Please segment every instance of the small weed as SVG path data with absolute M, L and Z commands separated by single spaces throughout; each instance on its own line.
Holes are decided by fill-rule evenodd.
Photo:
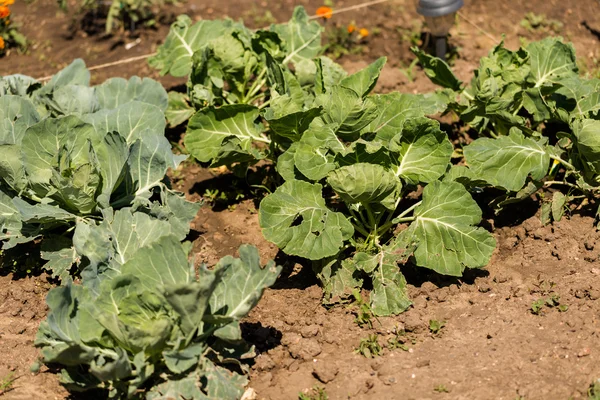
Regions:
M 600 379 L 598 379 L 592 383 L 589 387 L 587 392 L 588 396 L 588 400 L 600 400 Z
M 434 388 L 433 390 L 438 393 L 449 393 L 449 391 L 444 384 L 440 384 L 435 387 Z
M 408 42 L 411 47 L 420 47 L 422 44 L 422 35 L 423 25 L 421 19 L 417 20 L 414 20 L 411 28 L 398 27 L 397 30 L 401 37 L 402 42 Z
M 408 66 L 403 68 L 401 66 L 400 70 L 407 78 L 410 82 L 413 82 L 415 78 L 415 73 L 414 69 L 415 67 L 418 63 L 419 62 L 418 58 L 415 58 Z
M 359 346 L 355 351 L 356 353 L 368 358 L 374 358 L 382 354 L 382 348 L 378 341 L 378 337 L 376 334 L 372 334 L 365 338 L 361 339 Z
M 548 297 L 541 298 L 533 302 L 530 309 L 533 315 L 537 315 L 541 314 L 545 306 L 549 308 L 556 308 L 560 312 L 566 312 L 568 309 L 568 305 L 564 304 L 561 304 L 559 295 L 555 293 L 551 293 Z
M 324 388 L 320 387 L 317 385 L 310 389 L 305 392 L 307 393 L 300 393 L 298 396 L 298 400 L 328 400 L 328 396 Z
M 388 349 L 392 350 L 396 349 L 400 349 L 404 351 L 408 351 L 409 349 L 407 345 L 405 344 L 408 339 L 406 336 L 406 332 L 403 330 L 400 331 L 395 334 L 395 337 L 388 339 L 387 346 Z
M 528 12 L 520 23 L 521 26 L 530 32 L 554 33 L 558 34 L 563 29 L 563 25 L 560 21 L 549 19 L 543 14 L 537 14 L 530 12 L 529 14 Z
M 13 385 L 14 381 L 18 378 L 14 377 L 14 372 L 12 372 L 2 378 L 0 378 L 0 395 L 4 394 L 13 390 Z
M 365 326 L 372 329 L 372 323 L 373 313 L 368 303 L 364 301 L 358 289 L 353 289 L 352 295 L 355 300 L 351 306 L 352 307 L 356 307 L 356 310 L 353 311 L 356 315 L 355 321 L 361 328 Z
M 431 320 L 429 322 L 429 329 L 432 334 L 436 335 L 441 332 L 441 330 L 445 327 L 446 323 L 446 321 Z

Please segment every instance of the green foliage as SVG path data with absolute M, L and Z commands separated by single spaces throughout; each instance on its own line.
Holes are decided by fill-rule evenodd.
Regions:
M 588 395 L 588 400 L 599 400 L 600 398 L 600 379 L 598 379 L 592 383 L 588 389 L 587 393 Z
M 444 384 L 440 384 L 436 386 L 435 386 L 433 390 L 438 393 L 449 393 L 449 391 L 445 385 Z
M 521 26 L 530 32 L 551 33 L 555 34 L 559 34 L 563 27 L 563 24 L 557 20 L 549 19 L 543 14 L 536 14 L 532 12 L 528 12 L 525 16 L 520 23 Z
M 128 237 L 136 225 L 126 226 L 135 221 L 150 232 L 154 229 L 184 239 L 189 230 L 189 223 L 200 205 L 189 203 L 168 188 L 165 176 L 168 168 L 175 168 L 185 157 L 174 155 L 164 134 L 165 124 L 163 112 L 167 105 L 167 95 L 161 85 L 153 80 L 134 77 L 129 80 L 114 78 L 94 87 L 89 87 L 89 72 L 81 60 L 77 60 L 44 85 L 29 77 L 14 75 L 0 78 L 0 211 L 0 238 L 4 250 L 42 238 L 41 257 L 47 262 L 44 267 L 65 284 L 71 280 L 70 272 L 74 264 L 83 275 L 98 268 L 100 263 L 115 257 L 124 263 L 126 251 L 122 248 L 99 259 L 89 258 L 87 247 L 99 246 L 95 250 L 112 248 L 116 237 Z M 93 238 L 85 238 L 85 232 L 100 228 L 108 230 Z
M 352 294 L 354 298 L 354 302 L 351 306 L 356 309 L 352 312 L 356 314 L 355 321 L 359 327 L 367 326 L 368 328 L 372 328 L 372 320 L 374 317 L 373 313 L 368 303 L 364 301 L 358 289 L 354 289 Z
M 541 298 L 533 302 L 531 306 L 531 310 L 532 314 L 537 315 L 541 315 L 544 307 L 552 308 L 556 308 L 560 312 L 566 312 L 569 307 L 565 304 L 560 302 L 560 296 L 555 293 L 550 293 L 550 295 L 544 298 Z
M 110 262 L 110 270 L 98 275 L 99 284 L 93 286 L 85 278 L 82 285 L 69 285 L 52 289 L 46 298 L 50 309 L 47 319 L 40 325 L 35 344 L 40 349 L 44 362 L 62 365 L 61 382 L 70 390 L 104 389 L 109 398 L 138 398 L 155 399 L 167 397 L 178 398 L 240 398 L 247 379 L 237 371 L 247 372 L 247 367 L 238 360 L 253 355 L 253 349 L 243 342 L 239 322 L 257 303 L 265 288 L 273 284 L 281 269 L 271 262 L 261 269 L 258 251 L 250 246 L 239 247 L 240 258 L 224 257 L 211 270 L 202 265 L 197 273 L 187 259 L 187 251 L 176 236 L 168 235 L 150 244 L 136 246 L 126 263 Z
M 148 27 L 156 25 L 155 17 L 160 14 L 160 9 L 167 4 L 176 4 L 178 0 L 113 0 L 105 2 L 94 0 L 80 0 L 77 4 L 78 7 L 77 12 L 95 18 L 105 18 L 105 31 L 108 35 L 117 29 L 121 30 L 126 29 L 135 30 L 136 25 L 143 24 Z M 63 11 L 67 9 L 67 0 L 56 0 Z
M 12 390 L 13 390 L 13 385 L 17 377 L 14 377 L 14 373 L 12 372 L 1 378 L 0 379 L 0 396 Z
M 600 99 L 598 95 L 599 79 L 581 77 L 578 73 L 574 48 L 560 39 L 550 37 L 537 42 L 532 42 L 516 51 L 505 49 L 502 42 L 490 52 L 489 56 L 481 59 L 480 68 L 476 70 L 469 86 L 461 87 L 449 68 L 441 62 L 416 50 L 428 76 L 436 83 L 446 88 L 439 94 L 449 99 L 447 110 L 454 112 L 482 136 L 463 149 L 467 167 L 457 178 L 469 187 L 492 187 L 505 190 L 505 194 L 492 202 L 498 209 L 531 196 L 542 187 L 556 186 L 566 190 L 542 205 L 542 219 L 547 222 L 561 218 L 570 201 L 583 198 L 594 198 L 600 189 L 600 174 L 596 164 L 600 154 L 596 133 L 600 127 Z
M 430 320 L 429 323 L 429 329 L 432 334 L 435 335 L 439 334 L 444 327 L 445 327 L 446 323 L 445 321 L 434 320 Z
M 378 343 L 378 336 L 375 334 L 371 334 L 366 338 L 361 339 L 358 347 L 356 348 L 355 353 L 360 354 L 367 358 L 374 358 L 379 356 L 382 354 L 383 350 L 382 346 Z
M 493 236 L 478 226 L 482 214 L 466 189 L 458 183 L 438 181 L 449 169 L 453 147 L 438 122 L 424 117 L 445 109 L 447 101 L 443 96 L 398 94 L 370 95 L 387 60 L 382 57 L 362 70 L 351 75 L 329 58 L 321 56 L 321 26 L 309 20 L 303 7 L 296 7 L 290 22 L 254 32 L 230 20 L 193 22 L 183 15 L 173 26 L 166 40 L 150 63 L 164 74 L 179 76 L 189 75 L 186 95 L 172 95 L 170 109 L 182 116 L 175 121 L 182 122 L 185 117 L 183 102 L 194 112 L 188 123 L 185 144 L 192 157 L 211 165 L 244 168 L 263 160 L 274 162 L 277 173 L 267 185 L 276 188 L 260 202 L 259 219 L 265 238 L 280 247 L 285 253 L 309 259 L 325 290 L 325 303 L 334 303 L 348 297 L 368 279 L 374 284 L 369 306 L 375 315 L 398 314 L 409 306 L 405 280 L 397 265 L 412 257 L 417 265 L 459 277 L 465 268 L 478 268 L 486 265 L 495 246 Z M 425 187 L 416 205 L 405 199 L 420 187 Z M 413 222 L 399 234 L 394 233 L 397 223 Z
M 329 398 L 324 388 L 321 387 L 317 385 L 316 384 L 313 388 L 308 391 L 304 393 L 299 393 L 298 398 L 298 400 L 328 400 Z
M 6 54 L 10 49 L 14 48 L 20 51 L 26 51 L 28 44 L 26 37 L 19 31 L 19 25 L 14 23 L 14 18 L 10 9 L 10 4 L 4 4 L 3 1 L 0 5 L 0 56 Z

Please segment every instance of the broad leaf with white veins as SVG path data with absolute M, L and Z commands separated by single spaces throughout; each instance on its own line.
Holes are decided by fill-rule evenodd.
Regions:
M 525 184 L 526 180 L 530 175 L 533 180 L 541 180 L 546 174 L 548 170 L 550 157 L 543 140 L 539 142 L 525 136 L 514 128 L 508 136 L 502 136 L 495 139 L 487 138 L 479 138 L 464 148 L 464 152 L 467 163 L 477 179 L 483 180 L 489 184 L 510 191 L 519 191 Z
M 312 184 L 302 181 L 292 180 L 286 182 L 274 192 L 266 197 L 261 201 L 259 213 L 260 226 L 266 239 L 274 243 L 288 254 L 301 256 L 313 260 L 317 260 L 335 255 L 343 245 L 345 240 L 349 239 L 354 231 L 352 225 L 342 213 L 332 211 L 327 207 L 322 195 L 322 184 Z
M 271 141 L 262 135 L 263 126 L 255 121 L 259 114 L 259 109 L 253 106 L 238 104 L 217 108 L 209 107 L 199 111 L 190 119 L 185 138 L 185 145 L 189 152 L 200 161 L 218 163 L 219 157 L 223 153 L 222 144 L 228 139 L 235 139 L 237 148 L 240 153 L 244 152 L 259 157 L 258 152 L 253 148 L 254 142 L 267 143 Z
M 493 236 L 486 230 L 476 226 L 481 220 L 481 210 L 462 184 L 455 182 L 443 182 L 437 181 L 425 186 L 422 203 L 414 211 L 415 220 L 406 231 L 401 233 L 407 243 L 415 243 L 417 247 L 414 254 L 417 265 L 428 268 L 444 275 L 461 276 L 464 268 L 478 268 L 487 265 L 496 246 L 496 242 Z

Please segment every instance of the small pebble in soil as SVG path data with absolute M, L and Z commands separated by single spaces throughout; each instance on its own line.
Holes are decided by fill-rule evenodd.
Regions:
M 313 375 L 321 382 L 326 384 L 334 380 L 338 373 L 339 369 L 336 365 L 319 360 L 313 365 Z

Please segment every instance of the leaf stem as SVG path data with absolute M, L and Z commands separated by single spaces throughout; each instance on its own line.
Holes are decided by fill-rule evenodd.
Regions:
M 473 101 L 474 99 L 474 97 L 467 92 L 465 91 L 467 90 L 463 90 L 463 92 L 461 94 L 465 96 L 468 100 Z
M 414 217 L 411 217 L 397 218 L 393 220 L 397 223 L 407 222 L 411 222 L 415 220 L 417 218 L 413 216 Z
M 362 224 L 359 225 L 353 222 L 352 223 L 352 224 L 355 230 L 356 230 L 366 237 L 366 238 L 370 237 L 370 234 L 362 227 L 361 226 Z
M 570 183 L 565 181 L 546 181 L 545 183 L 544 181 L 544 186 L 561 185 L 567 186 L 580 189 L 579 188 L 579 186 L 575 184 Z
M 377 221 L 373 212 L 369 204 L 367 203 L 363 203 L 363 206 L 367 212 L 368 219 L 371 226 L 369 227 L 376 229 L 377 229 Z
M 267 67 L 264 67 L 263 69 L 256 78 L 243 100 L 243 103 L 249 103 L 249 99 L 251 99 L 262 87 L 266 82 L 266 79 L 263 79 L 263 78 L 267 71 Z
M 412 211 L 417 207 L 422 204 L 422 199 L 405 210 L 400 214 L 398 216 L 396 219 L 400 219 Z
M 551 155 L 550 154 L 550 158 L 557 161 L 561 163 L 566 167 L 571 170 L 575 171 L 576 169 L 572 164 L 568 162 L 557 156 Z

